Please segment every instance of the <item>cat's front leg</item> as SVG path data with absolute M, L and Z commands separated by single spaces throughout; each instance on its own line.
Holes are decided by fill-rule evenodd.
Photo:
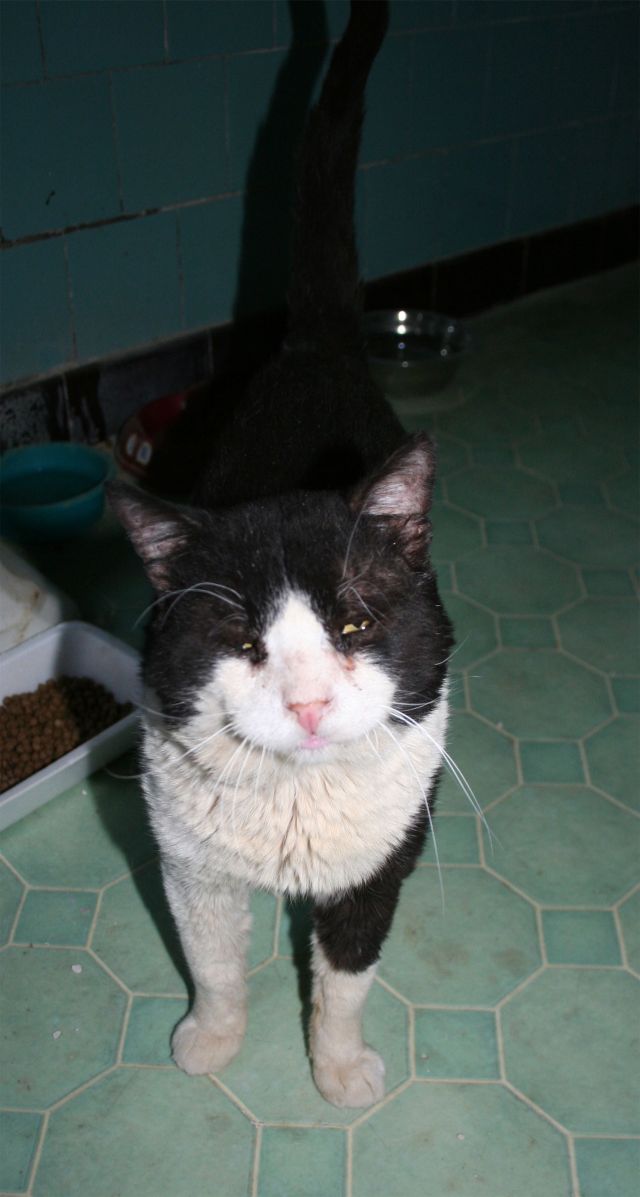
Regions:
M 190 969 L 195 989 L 193 1007 L 175 1029 L 171 1042 L 173 1058 L 178 1066 L 189 1074 L 213 1073 L 222 1070 L 234 1057 L 242 1045 L 247 1023 L 247 1003 L 245 973 L 245 955 L 251 923 L 247 888 L 230 883 L 206 886 L 194 881 L 174 865 L 165 863 L 163 870 L 166 893 L 179 931 L 182 947 Z
M 315 934 L 313 940 L 313 1006 L 310 1031 L 310 1045 L 314 1081 L 322 1096 L 332 1104 L 341 1107 L 367 1107 L 384 1096 L 384 1063 L 380 1055 L 365 1043 L 362 1036 L 362 1014 L 366 998 L 374 978 L 376 963 L 361 972 L 351 973 L 333 967 Z
M 373 1104 L 384 1096 L 384 1061 L 362 1038 L 362 1017 L 365 1001 L 373 980 L 382 945 L 391 927 L 403 880 L 411 873 L 424 843 L 427 825 L 427 812 L 421 812 L 400 843 L 370 880 L 331 900 L 316 903 L 314 910 L 313 966 L 313 1006 L 310 1031 L 310 1044 L 314 1081 L 326 1100 L 339 1107 L 361 1107 Z

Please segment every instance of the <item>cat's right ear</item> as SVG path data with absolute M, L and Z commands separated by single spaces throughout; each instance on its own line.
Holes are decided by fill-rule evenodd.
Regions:
M 171 588 L 171 564 L 186 546 L 190 534 L 197 529 L 197 520 L 168 503 L 148 496 L 137 488 L 121 482 L 110 482 L 105 488 L 109 505 L 123 526 L 142 561 L 149 579 L 155 590 L 161 593 Z

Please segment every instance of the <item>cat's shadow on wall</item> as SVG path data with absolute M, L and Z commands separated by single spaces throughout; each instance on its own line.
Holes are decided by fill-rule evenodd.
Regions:
M 244 209 L 232 324 L 217 331 L 214 377 L 195 390 L 179 421 L 172 426 L 171 435 L 155 450 L 147 476 L 148 485 L 164 494 L 185 497 L 192 493 L 193 480 L 204 468 L 207 445 L 225 429 L 252 376 L 278 348 L 285 331 L 285 310 L 289 263 L 289 253 L 298 151 L 307 115 L 329 46 L 329 29 L 323 0 L 288 0 L 291 39 L 255 140 L 244 182 Z

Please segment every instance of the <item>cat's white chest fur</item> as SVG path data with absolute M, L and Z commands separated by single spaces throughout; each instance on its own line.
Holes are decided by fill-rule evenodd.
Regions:
M 402 839 L 423 804 L 442 759 L 448 706 L 445 693 L 421 725 L 408 727 L 388 719 L 394 688 L 383 667 L 366 656 L 346 664 L 329 643 L 320 623 L 302 596 L 289 594 L 267 633 L 267 663 L 257 671 L 246 661 L 231 658 L 219 665 L 203 690 L 196 715 L 175 734 L 151 719 L 144 738 L 147 769 L 145 788 L 153 825 L 162 849 L 196 875 L 219 875 L 278 892 L 324 896 L 350 887 L 369 877 Z M 321 712 L 313 735 L 300 723 L 300 710 L 313 707 Z

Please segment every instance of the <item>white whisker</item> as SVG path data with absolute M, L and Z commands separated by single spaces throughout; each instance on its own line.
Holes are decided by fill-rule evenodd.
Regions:
M 426 792 L 423 784 L 408 751 L 393 734 L 388 726 L 384 723 L 380 722 L 378 726 L 387 733 L 407 760 L 419 787 L 424 800 L 426 810 L 433 843 L 435 859 L 438 873 L 442 910 L 443 916 L 445 912 L 445 902 L 443 882 L 436 837 L 430 808 Z
M 460 768 L 448 752 L 426 729 L 423 725 L 395 708 L 389 707 L 389 713 L 408 726 L 415 728 L 433 745 L 441 756 L 446 766 L 452 774 L 477 815 L 481 820 L 488 834 L 493 853 L 494 836 L 489 826 L 475 794 L 468 781 Z

